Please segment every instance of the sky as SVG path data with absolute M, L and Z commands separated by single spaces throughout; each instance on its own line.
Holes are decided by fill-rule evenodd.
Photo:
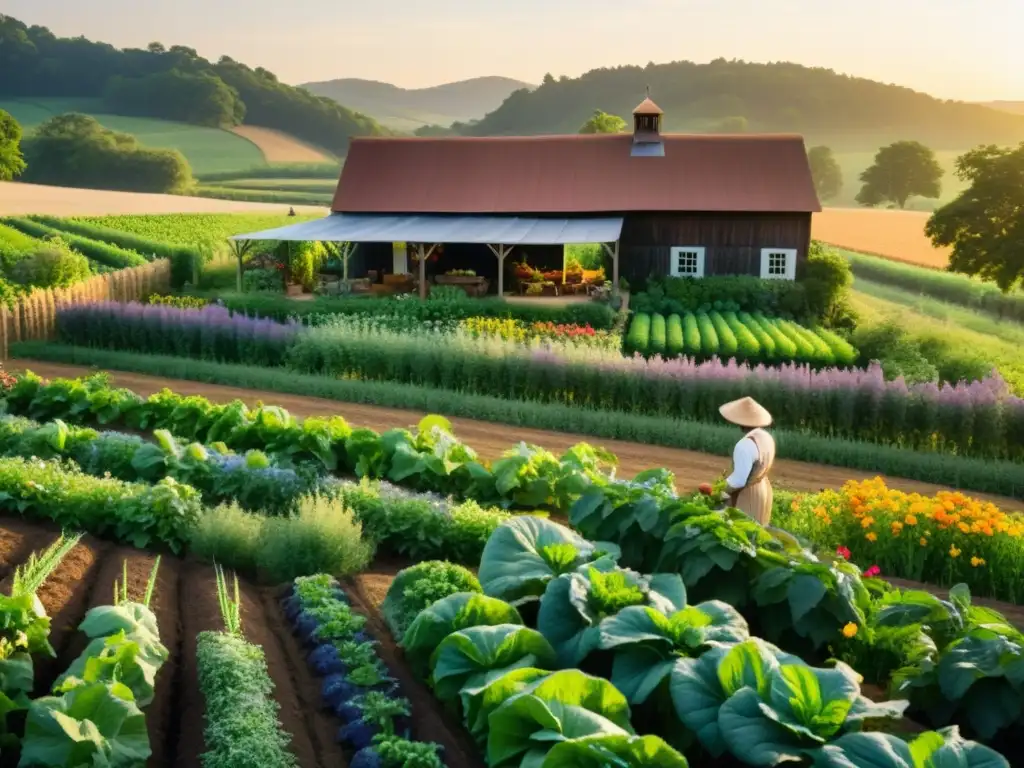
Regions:
M 84 36 L 123 47 L 142 47 L 152 41 L 189 46 L 211 60 L 225 54 L 252 66 L 263 66 L 291 84 L 349 76 L 384 81 L 412 89 L 484 75 L 504 75 L 537 84 L 545 74 L 576 76 L 594 68 L 685 59 L 702 63 L 720 57 L 753 61 L 790 61 L 912 87 L 942 98 L 969 100 L 1024 100 L 1024 0 L 378 0 L 369 3 L 349 0 L 0 0 L 0 11 L 29 24 L 45 25 L 60 36 Z

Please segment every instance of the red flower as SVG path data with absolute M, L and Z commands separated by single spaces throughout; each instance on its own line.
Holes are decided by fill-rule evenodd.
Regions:
M 849 560 L 851 556 L 851 552 L 847 547 L 843 546 L 839 546 L 836 551 L 836 554 L 843 558 L 845 560 Z
M 876 565 L 873 565 L 863 572 L 863 576 L 870 578 L 880 577 L 881 571 L 880 567 Z
M 709 495 L 712 493 L 713 489 L 711 485 L 707 483 L 702 483 L 699 487 L 699 491 L 704 495 Z

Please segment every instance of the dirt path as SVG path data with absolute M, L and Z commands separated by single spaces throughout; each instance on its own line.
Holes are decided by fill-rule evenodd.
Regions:
M 729 462 L 723 457 L 679 449 L 504 425 L 461 418 L 451 418 L 456 434 L 485 458 L 494 459 L 520 441 L 540 445 L 559 454 L 580 441 L 598 443 L 619 458 L 619 476 L 631 477 L 643 470 L 662 465 L 674 472 L 679 490 L 692 489 L 704 482 L 709 482 L 726 470 Z M 352 426 L 367 427 L 378 431 L 413 425 L 425 414 L 421 412 L 338 402 L 332 400 L 111 371 L 112 383 L 148 397 L 166 387 L 184 395 L 201 395 L 221 404 L 238 398 L 251 406 L 259 401 L 284 407 L 296 417 L 342 415 Z M 771 478 L 778 488 L 803 492 L 815 492 L 828 487 L 838 488 L 847 481 L 875 477 L 875 473 L 788 460 L 777 460 Z M 83 376 L 92 372 L 86 367 L 17 359 L 8 365 L 12 371 L 30 370 L 46 378 Z M 945 487 L 906 479 L 885 477 L 887 484 L 904 491 L 933 494 Z M 992 501 L 1005 510 L 1024 511 L 1024 500 L 970 492 L 972 496 Z

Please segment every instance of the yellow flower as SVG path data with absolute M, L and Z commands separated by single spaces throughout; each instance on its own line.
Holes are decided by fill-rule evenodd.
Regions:
M 873 532 L 870 532 L 866 534 L 866 539 L 870 542 L 875 542 L 877 539 L 877 534 Z
M 925 537 L 921 537 L 919 541 L 920 541 L 920 545 L 923 547 L 928 545 L 928 541 Z
M 905 518 L 905 523 L 910 526 L 914 526 L 918 523 L 917 517 L 913 514 L 907 514 Z
M 850 639 L 857 635 L 859 629 L 857 623 L 850 622 L 845 625 L 842 630 L 842 633 L 845 638 Z
M 963 522 L 959 522 L 958 527 L 961 532 L 966 534 L 971 532 L 971 527 Z
M 983 558 L 975 557 L 971 557 L 971 565 L 976 568 L 980 566 L 985 566 L 986 562 Z
M 954 545 L 950 547 L 949 554 L 952 558 L 957 558 L 961 554 L 961 550 Z
M 891 522 L 891 531 L 893 536 L 899 536 L 903 528 L 903 524 L 898 521 Z
M 863 528 L 867 528 L 871 526 L 875 522 L 874 518 L 870 516 L 866 516 L 861 520 L 861 524 Z

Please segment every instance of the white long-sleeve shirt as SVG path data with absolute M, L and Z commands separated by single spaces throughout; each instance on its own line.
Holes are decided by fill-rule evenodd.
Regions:
M 759 460 L 759 450 L 753 439 L 745 437 L 734 446 L 733 459 L 733 470 L 726 480 L 728 487 L 734 490 L 739 490 L 745 487 L 748 481 L 754 465 Z

